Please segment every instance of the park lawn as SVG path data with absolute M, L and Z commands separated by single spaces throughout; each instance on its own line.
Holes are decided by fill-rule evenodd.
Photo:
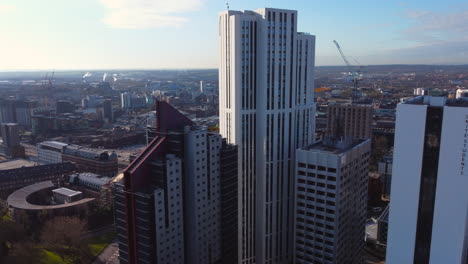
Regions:
M 45 250 L 43 250 L 44 254 L 43 255 L 43 259 L 42 263 L 53 264 L 63 264 L 66 262 L 63 262 L 61 258 L 53 252 Z
M 102 235 L 90 238 L 87 241 L 89 247 L 93 256 L 95 256 L 99 255 L 99 253 L 113 241 L 115 237 L 115 233 L 114 232 L 110 232 Z
M 106 247 L 113 241 L 115 237 L 115 233 L 111 232 L 104 234 L 87 239 L 88 247 L 90 248 L 91 254 L 95 257 L 100 254 L 101 251 Z M 59 256 L 53 252 L 45 250 L 43 250 L 45 254 L 43 254 L 43 259 L 42 263 L 53 264 L 65 264 Z

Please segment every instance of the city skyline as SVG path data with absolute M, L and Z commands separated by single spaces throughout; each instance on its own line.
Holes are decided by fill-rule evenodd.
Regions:
M 64 2 L 53 0 L 46 3 L 4 0 L 0 2 L 0 29 L 3 41 L 0 45 L 0 71 L 66 69 L 136 69 L 218 68 L 217 45 L 217 24 L 213 23 L 219 13 L 226 9 L 226 2 L 210 0 L 180 0 L 174 3 L 169 1 L 87 0 L 76 2 Z M 468 5 L 456 0 L 445 3 L 416 1 L 411 3 L 381 3 L 376 7 L 370 0 L 358 5 L 351 3 L 309 3 L 305 1 L 294 1 L 286 3 L 279 1 L 243 1 L 229 2 L 230 9 L 238 10 L 271 7 L 297 10 L 305 17 L 298 25 L 298 30 L 308 32 L 317 36 L 317 66 L 328 65 L 344 65 L 332 41 L 336 39 L 342 46 L 344 51 L 354 64 L 356 60 L 363 65 L 386 64 L 462 64 L 468 61 L 467 19 Z

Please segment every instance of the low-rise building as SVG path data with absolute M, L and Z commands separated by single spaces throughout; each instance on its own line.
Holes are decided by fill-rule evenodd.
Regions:
M 47 164 L 58 163 L 62 162 L 62 153 L 64 149 L 68 144 L 56 141 L 46 141 L 37 144 L 37 161 L 40 163 Z
M 83 196 L 83 193 L 79 191 L 72 190 L 67 188 L 62 187 L 57 189 L 52 190 L 54 201 L 59 204 L 62 204 L 75 202 L 81 200 Z
M 95 173 L 99 175 L 112 177 L 116 175 L 118 170 L 118 162 L 117 155 L 114 153 L 109 154 L 108 151 L 88 148 L 82 146 L 53 141 L 45 141 L 37 145 L 38 159 L 39 162 L 47 164 L 65 161 L 70 161 L 75 163 L 79 171 Z
M 66 162 L 43 165 L 38 165 L 28 162 L 21 162 L 15 161 L 15 164 L 10 164 L 0 163 L 0 198 L 6 198 L 8 195 L 16 190 L 31 184 L 49 180 L 56 184 L 63 181 L 64 176 L 75 171 L 76 169 L 75 165 L 70 162 Z
M 83 173 L 76 173 L 71 175 L 68 180 L 69 184 L 87 193 L 91 196 L 99 199 L 101 205 L 106 206 L 111 206 L 112 200 L 112 189 L 111 185 L 113 178 L 99 175 L 94 173 L 85 172 Z
M 118 171 L 118 162 L 117 155 L 114 153 L 109 154 L 107 151 L 101 150 L 96 150 L 76 145 L 67 145 L 62 154 L 63 161 L 71 161 L 75 163 L 79 171 L 90 172 L 105 176 L 109 176 L 111 177 L 116 175 Z

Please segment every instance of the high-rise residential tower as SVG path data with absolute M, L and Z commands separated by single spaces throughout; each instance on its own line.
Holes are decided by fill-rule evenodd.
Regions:
M 237 230 L 237 215 L 231 215 L 237 207 L 237 185 L 235 181 L 237 174 L 237 149 L 233 146 L 225 143 L 219 134 L 209 133 L 206 127 L 197 126 L 167 103 L 157 102 L 156 113 L 157 117 L 152 140 L 147 147 L 129 166 L 124 172 L 123 182 L 116 185 L 115 211 L 121 263 L 155 263 L 162 264 L 169 263 L 192 264 L 229 263 L 237 258 L 235 245 L 226 244 Z
M 448 99 L 441 97 L 421 96 L 408 101 L 397 106 L 393 169 L 390 204 L 386 264 L 413 263 L 436 264 L 441 263 L 468 263 L 468 168 L 466 164 L 467 160 L 468 130 L 468 99 Z
M 362 263 L 364 245 L 367 202 L 367 184 L 369 167 L 370 147 L 370 139 L 357 139 L 347 138 L 343 140 L 330 137 L 322 141 L 297 150 L 296 159 L 296 215 L 295 238 L 295 263 L 310 264 L 318 263 L 325 264 L 338 264 L 342 263 L 355 264 Z
M 16 122 L 15 105 L 15 100 L 11 99 L 6 99 L 0 98 L 0 123 L 7 123 Z
M 372 130 L 373 110 L 371 105 L 355 104 L 330 104 L 327 108 L 327 129 L 329 134 L 338 137 L 369 138 L 372 136 Z
M 0 129 L 2 140 L 0 147 L 0 152 L 10 157 L 24 157 L 24 148 L 20 144 L 19 125 L 16 123 L 0 123 Z
M 103 115 L 105 120 L 110 123 L 113 123 L 113 113 L 112 100 L 110 99 L 105 99 L 103 102 Z
M 121 100 L 121 107 L 124 109 L 128 109 L 132 108 L 132 99 L 133 95 L 132 94 L 128 92 L 125 92 L 120 94 Z
M 219 14 L 219 37 L 220 59 L 219 81 L 220 89 L 220 133 L 231 143 L 238 145 L 239 227 L 238 237 L 239 257 L 241 263 L 289 263 L 293 257 L 294 195 L 294 159 L 296 149 L 312 143 L 314 138 L 314 118 L 315 114 L 314 89 L 315 36 L 297 32 L 297 11 L 267 8 L 251 11 L 226 11 Z
M 16 122 L 21 126 L 25 128 L 31 128 L 32 122 L 32 117 L 33 109 L 37 107 L 37 101 L 17 101 L 15 105 Z

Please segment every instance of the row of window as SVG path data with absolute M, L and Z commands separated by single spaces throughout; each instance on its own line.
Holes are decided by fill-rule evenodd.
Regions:
M 336 173 L 336 168 L 328 168 L 324 166 L 317 165 L 311 164 L 307 164 L 299 162 L 298 165 L 299 168 L 302 168 L 315 169 L 319 171 L 323 171 L 334 172 Z

